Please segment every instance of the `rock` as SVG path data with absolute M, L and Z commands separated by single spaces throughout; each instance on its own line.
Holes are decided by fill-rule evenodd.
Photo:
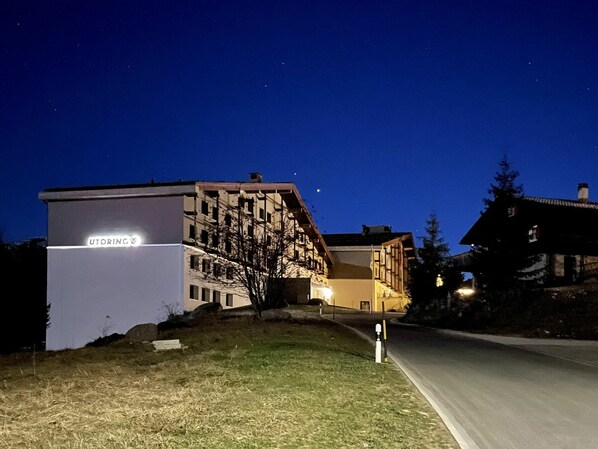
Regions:
M 261 312 L 261 319 L 265 321 L 282 321 L 291 320 L 292 318 L 291 314 L 287 311 L 280 309 L 269 309 Z
M 193 320 L 199 317 L 205 316 L 207 315 L 216 314 L 222 310 L 222 306 L 220 303 L 216 303 L 212 302 L 213 303 L 208 303 L 201 305 L 196 308 L 191 312 L 189 314 L 186 318 L 189 320 Z
M 125 335 L 125 340 L 131 342 L 135 342 L 152 341 L 157 339 L 158 335 L 158 328 L 156 324 L 152 323 L 145 323 L 143 324 L 139 324 L 130 329 Z

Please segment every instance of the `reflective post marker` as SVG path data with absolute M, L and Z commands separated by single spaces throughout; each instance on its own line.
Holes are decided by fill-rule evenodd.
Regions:
M 382 326 L 378 323 L 375 327 L 376 334 L 375 351 L 375 362 L 377 363 L 381 363 L 382 361 L 382 345 L 381 341 L 380 336 L 382 330 Z

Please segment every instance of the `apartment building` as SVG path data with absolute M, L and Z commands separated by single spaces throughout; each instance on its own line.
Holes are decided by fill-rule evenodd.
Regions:
M 80 347 L 97 338 L 114 332 L 123 333 L 136 324 L 162 321 L 170 311 L 190 311 L 207 302 L 220 302 L 224 308 L 250 305 L 246 290 L 236 282 L 223 260 L 237 251 L 227 230 L 236 227 L 246 236 L 261 236 L 268 242 L 282 229 L 292 233 L 292 244 L 284 249 L 286 261 L 290 268 L 285 284 L 285 296 L 291 302 L 306 303 L 312 298 L 329 298 L 331 293 L 328 280 L 332 256 L 294 183 L 263 183 L 260 174 L 253 173 L 249 182 L 184 182 L 46 189 L 38 197 L 48 205 L 48 301 L 51 305 L 46 347 L 51 350 Z
M 408 283 L 409 263 L 416 255 L 413 235 L 409 232 L 392 232 L 390 225 L 370 226 L 362 225 L 362 233 L 334 234 L 325 234 L 324 239 L 333 257 L 334 264 L 330 274 L 330 285 L 334 293 L 334 305 L 375 312 L 381 311 L 383 303 L 386 310 L 403 311 L 409 302 L 407 287 Z

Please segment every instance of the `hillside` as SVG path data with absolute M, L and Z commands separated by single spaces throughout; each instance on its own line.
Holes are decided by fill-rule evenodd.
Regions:
M 429 314 L 420 317 L 406 316 L 403 321 L 417 324 L 472 332 L 538 338 L 553 338 L 598 340 L 598 283 L 591 283 L 569 286 L 537 289 L 527 292 L 521 302 L 508 304 L 492 313 L 483 301 L 472 301 L 461 303 L 449 311 L 445 311 L 438 315 Z

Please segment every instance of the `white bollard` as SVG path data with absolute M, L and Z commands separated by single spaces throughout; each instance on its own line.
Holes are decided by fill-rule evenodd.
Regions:
M 382 343 L 380 337 L 380 335 L 382 328 L 381 324 L 376 324 L 375 329 L 376 333 L 375 352 L 375 362 L 377 363 L 381 363 L 382 361 Z

